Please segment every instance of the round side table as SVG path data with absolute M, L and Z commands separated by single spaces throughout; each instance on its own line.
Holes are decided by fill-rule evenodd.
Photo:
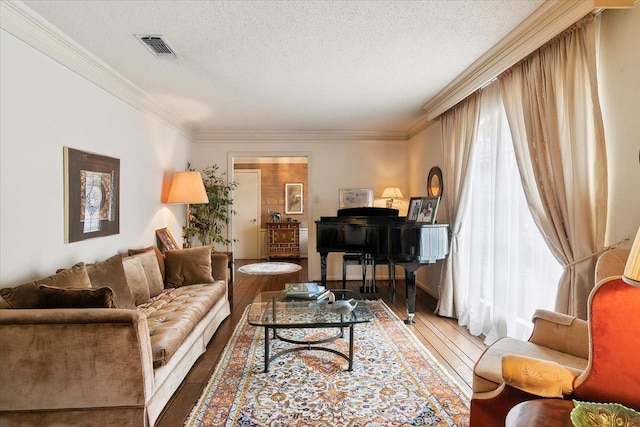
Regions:
M 512 408 L 507 415 L 505 422 L 505 427 L 574 427 L 570 419 L 570 413 L 574 406 L 572 400 L 550 399 L 538 399 L 520 403 Z

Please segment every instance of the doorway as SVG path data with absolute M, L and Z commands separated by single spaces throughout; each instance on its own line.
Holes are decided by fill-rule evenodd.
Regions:
M 308 156 L 282 155 L 260 155 L 246 156 L 242 154 L 236 154 L 230 157 L 231 169 L 233 171 L 232 180 L 241 183 L 234 191 L 234 210 L 238 213 L 234 215 L 231 230 L 234 241 L 234 259 L 262 259 L 267 258 L 267 223 L 271 221 L 270 213 L 280 213 L 281 221 L 294 221 L 300 223 L 300 251 L 301 257 L 306 258 L 308 253 L 308 228 L 310 213 L 308 175 L 309 177 Z M 291 183 L 302 184 L 302 212 L 298 213 L 285 209 L 285 193 L 286 185 Z M 254 244 L 253 238 L 256 234 L 252 231 L 247 235 L 250 224 L 255 224 L 257 230 L 257 240 Z M 256 171 L 260 172 L 257 184 L 247 178 Z M 257 221 L 253 223 L 250 216 L 257 211 Z M 244 218 L 238 216 L 241 211 L 246 212 L 248 216 Z M 254 198 L 253 191 L 248 187 L 257 188 L 257 193 Z M 242 186 L 246 187 L 240 191 Z

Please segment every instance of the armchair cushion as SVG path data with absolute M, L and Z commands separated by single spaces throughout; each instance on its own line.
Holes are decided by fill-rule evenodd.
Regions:
M 571 393 L 573 389 L 573 381 L 575 377 L 575 372 L 555 362 L 537 359 L 529 357 L 511 355 L 503 356 L 502 363 L 502 375 L 506 384 L 531 394 L 533 394 L 543 397 L 551 397 L 562 398 L 563 396 Z
M 505 355 L 514 355 L 554 362 L 566 368 L 575 377 L 581 374 L 587 366 L 587 359 L 560 352 L 531 342 L 526 342 L 511 338 L 502 338 L 496 342 L 485 351 L 476 364 L 474 369 L 473 384 L 473 393 L 494 391 L 498 386 L 504 382 L 502 371 L 502 360 Z

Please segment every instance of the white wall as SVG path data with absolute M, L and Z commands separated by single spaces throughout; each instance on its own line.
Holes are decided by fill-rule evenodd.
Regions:
M 143 114 L 4 31 L 0 33 L 0 286 L 9 286 L 54 273 L 57 268 L 67 267 L 78 261 L 93 262 L 129 248 L 143 247 L 155 243 L 155 229 L 168 226 L 176 238 L 180 237 L 182 222 L 184 218 L 183 207 L 163 205 L 160 200 L 165 176 L 185 167 L 191 148 L 191 142 L 171 127 Z M 120 213 L 120 234 L 68 244 L 64 243 L 63 170 L 63 146 L 118 158 L 121 162 Z
M 598 77 L 599 91 L 607 144 L 609 201 L 609 213 L 606 242 L 609 245 L 629 236 L 632 241 L 640 225 L 640 163 L 639 159 L 640 145 L 640 5 L 632 9 L 610 10 L 603 11 L 601 25 L 601 38 Z M 624 245 L 630 247 L 631 241 Z
M 193 147 L 193 166 L 200 170 L 215 163 L 220 166 L 220 172 L 227 172 L 230 168 L 232 158 L 242 156 L 307 156 L 309 160 L 309 219 L 308 254 L 309 280 L 320 280 L 320 258 L 315 248 L 316 236 L 315 222 L 322 216 L 335 216 L 338 209 L 338 193 L 340 188 L 374 188 L 375 206 L 385 206 L 385 201 L 379 197 L 386 186 L 399 187 L 406 198 L 401 205 L 396 206 L 402 216 L 406 215 L 407 201 L 410 194 L 408 180 L 407 141 L 291 141 L 197 141 Z M 327 279 L 332 280 L 339 280 L 342 276 L 341 256 L 337 254 L 329 254 Z M 357 278 L 356 271 L 349 269 L 349 277 Z

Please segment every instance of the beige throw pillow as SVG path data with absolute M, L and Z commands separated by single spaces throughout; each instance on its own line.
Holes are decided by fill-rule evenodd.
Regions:
M 122 255 L 114 255 L 107 260 L 87 265 L 86 267 L 90 280 L 92 288 L 96 289 L 104 287 L 111 287 L 114 293 L 117 308 L 135 308 L 135 302 L 131 291 L 128 285 L 122 261 Z
M 6 301 L 10 308 L 17 309 L 32 309 L 39 308 L 39 299 L 38 286 L 33 281 L 11 288 L 0 288 L 0 294 L 5 301 Z
M 160 271 L 163 284 L 165 279 L 165 255 L 155 246 L 151 246 L 141 249 L 128 249 L 128 255 L 134 255 L 146 252 L 151 250 L 155 254 Z M 154 296 L 153 294 L 150 296 Z
M 80 262 L 72 266 L 71 268 L 58 270 L 57 274 L 33 281 L 37 285 L 44 285 L 62 288 L 91 288 L 91 282 L 84 263 Z
M 158 260 L 153 250 L 149 250 L 131 256 L 140 259 L 145 273 L 150 297 L 158 296 L 164 289 L 164 283 L 161 271 L 159 267 Z M 164 268 L 164 255 L 162 255 L 163 265 Z
M 126 277 L 127 283 L 132 293 L 134 300 L 135 306 L 148 302 L 150 299 L 149 287 L 141 259 L 136 257 L 124 257 L 122 261 Z
M 202 247 L 174 250 L 165 252 L 166 260 L 165 264 L 166 274 L 166 283 L 168 287 L 178 287 L 195 284 L 214 283 L 211 267 L 211 246 L 202 246 Z

